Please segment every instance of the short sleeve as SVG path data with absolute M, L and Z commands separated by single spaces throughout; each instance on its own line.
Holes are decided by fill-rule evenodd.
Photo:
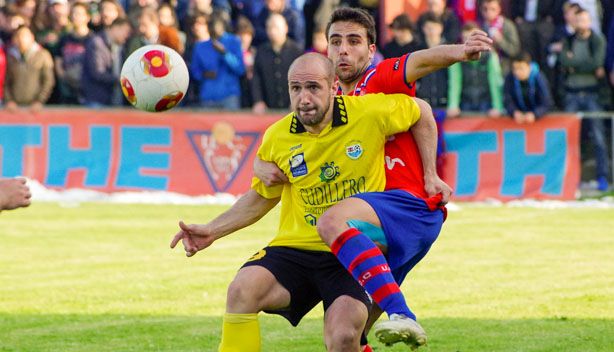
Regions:
M 380 120 L 383 122 L 383 133 L 388 136 L 407 131 L 420 119 L 420 110 L 418 105 L 413 98 L 403 94 L 386 95 L 386 96 L 379 94 L 381 96 L 391 100 L 384 103 L 388 107 L 388 111 L 387 111 L 389 118 Z
M 379 93 L 392 94 L 397 93 L 406 94 L 411 96 L 415 96 L 415 86 L 414 82 L 406 82 L 406 64 L 407 60 L 410 60 L 410 54 L 407 54 L 400 57 L 387 59 L 382 61 L 377 65 L 372 77 L 367 81 L 367 85 L 369 93 Z

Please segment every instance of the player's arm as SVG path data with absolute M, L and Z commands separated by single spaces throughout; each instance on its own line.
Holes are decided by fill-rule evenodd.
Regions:
M 481 53 L 490 51 L 493 42 L 486 33 L 480 30 L 474 30 L 464 44 L 442 45 L 427 49 L 417 51 L 411 54 L 410 58 L 405 63 L 405 78 L 408 83 L 414 82 L 427 75 L 440 69 L 445 68 L 457 62 L 479 59 Z
M 432 197 L 439 193 L 442 193 L 442 203 L 447 203 L 453 190 L 438 176 L 436 168 L 437 141 L 438 139 L 437 132 L 437 128 L 431 107 L 428 103 L 423 100 L 418 98 L 414 98 L 420 110 L 420 119 L 412 126 L 411 131 L 414 138 L 419 149 L 424 172 L 425 189 L 428 195 Z
M 280 198 L 266 198 L 251 188 L 247 193 L 242 196 L 232 207 L 207 224 L 193 224 L 187 225 L 180 221 L 180 230 L 174 237 L 170 245 L 173 249 L 181 240 L 187 256 L 190 257 L 209 246 L 215 241 L 238 230 L 248 226 L 256 222 L 266 214 L 279 202 Z
M 274 163 L 265 161 L 256 156 L 253 167 L 254 169 L 254 176 L 261 180 L 267 187 L 270 187 L 283 184 L 289 181 L 287 177 L 281 169 Z

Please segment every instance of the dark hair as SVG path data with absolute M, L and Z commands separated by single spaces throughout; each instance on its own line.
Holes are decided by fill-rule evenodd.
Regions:
M 337 22 L 350 22 L 358 24 L 365 28 L 369 45 L 376 43 L 376 35 L 375 22 L 372 16 L 364 9 L 356 8 L 343 7 L 336 10 L 332 13 L 331 18 L 326 27 L 326 34 L 328 38 L 331 25 Z
M 240 15 L 237 20 L 236 29 L 236 34 L 240 34 L 247 33 L 254 35 L 254 28 L 251 22 L 247 17 Z
M 531 65 L 532 59 L 531 55 L 527 52 L 521 52 L 521 53 L 517 55 L 512 58 L 512 63 L 519 62 L 524 62 Z
M 442 18 L 429 11 L 424 14 L 422 18 L 422 23 L 425 24 L 426 22 L 430 22 L 437 23 L 441 25 L 444 25 Z

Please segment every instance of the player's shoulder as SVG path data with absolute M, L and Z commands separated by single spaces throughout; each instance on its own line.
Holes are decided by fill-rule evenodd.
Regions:
M 362 111 L 367 112 L 369 111 L 385 109 L 387 104 L 391 104 L 399 101 L 413 99 L 405 94 L 392 94 L 376 93 L 372 93 L 360 96 L 344 96 L 345 101 L 347 106 L 358 111 Z
M 296 120 L 293 111 L 275 122 L 266 129 L 265 134 L 265 138 L 272 136 L 278 137 L 282 135 L 290 134 L 296 131 L 292 131 L 297 129 L 297 125 Z
M 404 71 L 404 65 L 405 61 L 409 58 L 410 54 L 409 53 L 398 57 L 385 59 L 378 63 L 375 67 L 375 73 L 381 73 L 393 71 Z

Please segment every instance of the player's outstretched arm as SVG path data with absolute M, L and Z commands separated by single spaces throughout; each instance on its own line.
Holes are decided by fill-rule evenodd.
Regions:
M 13 178 L 9 179 L 0 179 L 0 211 L 15 209 L 21 207 L 26 207 L 30 205 L 31 194 L 29 188 L 26 184 L 26 180 L 22 178 Z
M 412 134 L 415 140 L 420 152 L 424 172 L 425 190 L 430 197 L 440 193 L 442 194 L 442 203 L 446 205 L 453 190 L 437 175 L 436 164 L 437 142 L 437 129 L 432 110 L 429 104 L 423 100 L 418 98 L 414 98 L 420 109 L 420 118 L 411 129 Z
M 268 162 L 264 161 L 257 156 L 255 157 L 253 168 L 254 166 L 254 174 L 257 178 L 261 180 L 265 186 L 270 187 L 283 184 L 289 182 L 287 177 L 280 168 L 276 164 L 272 162 Z
M 492 39 L 484 32 L 480 30 L 474 30 L 470 35 L 466 42 L 462 44 L 445 45 L 441 45 L 431 48 L 417 51 L 410 56 L 406 62 L 406 82 L 414 82 L 423 77 L 431 73 L 440 69 L 445 68 L 457 62 L 473 60 L 479 59 L 481 53 L 490 51 L 493 43 Z
M 170 247 L 173 248 L 181 241 L 187 256 L 191 257 L 199 251 L 208 247 L 216 240 L 252 224 L 260 219 L 266 214 L 279 202 L 280 198 L 266 199 L 252 189 L 245 193 L 230 209 L 223 213 L 207 224 L 191 224 L 187 225 L 180 220 L 179 225 L 180 229 L 171 241 Z

